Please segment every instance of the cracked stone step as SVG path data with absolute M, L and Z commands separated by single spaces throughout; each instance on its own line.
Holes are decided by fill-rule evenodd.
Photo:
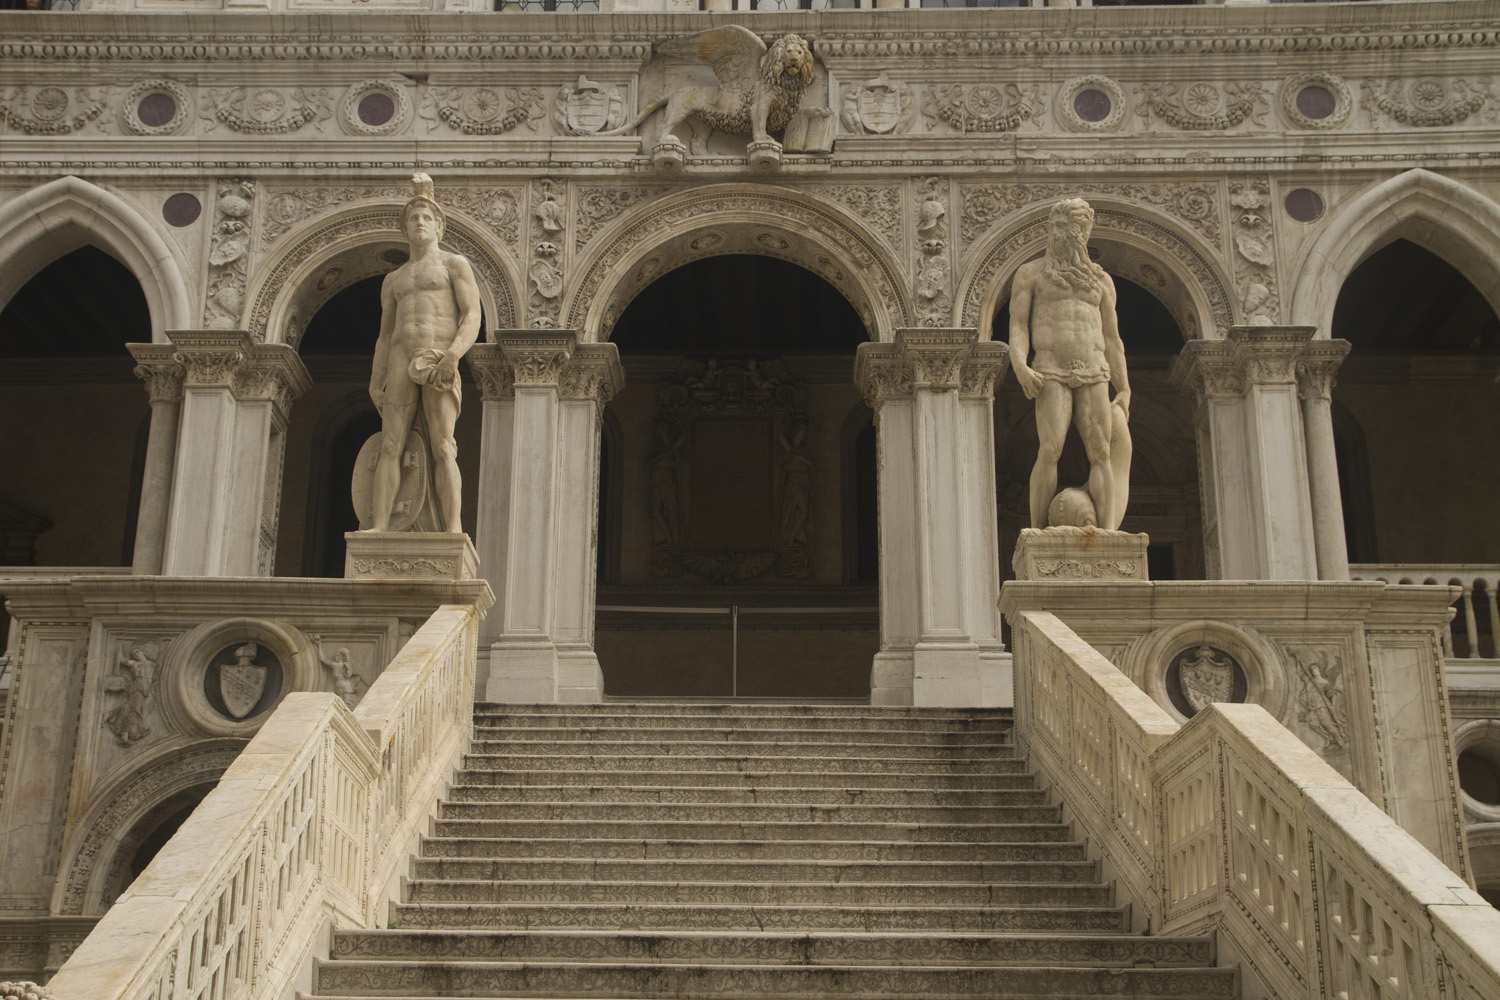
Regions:
M 984 843 L 939 843 L 891 841 L 722 840 L 589 839 L 538 841 L 527 838 L 432 837 L 423 843 L 424 856 L 478 856 L 504 858 L 681 859 L 772 859 L 894 861 L 972 861 L 1003 860 L 1012 853 L 1013 843 L 1068 839 L 1068 830 L 1052 825 L 993 828 L 997 841 Z
M 682 770 L 720 772 L 787 772 L 879 774 L 923 774 L 930 773 L 972 776 L 1021 771 L 1025 769 L 1023 761 L 1005 757 L 971 760 L 948 758 L 850 757 L 770 755 L 716 755 L 624 756 L 599 754 L 523 753 L 481 754 L 472 752 L 465 755 L 463 768 L 473 770 L 514 770 L 540 772 L 574 770 L 646 773 L 656 773 Z
M 894 994 L 940 996 L 1087 994 L 1099 997 L 1231 998 L 1238 995 L 1238 978 L 1233 970 L 1040 967 L 846 966 L 689 965 L 677 966 L 619 963 L 588 965 L 586 975 L 580 975 L 578 966 L 564 963 L 339 961 L 317 963 L 315 977 L 319 991 L 346 991 L 388 996 L 437 990 L 439 996 L 504 994 L 538 997 L 574 996 L 603 998 L 702 995 L 727 998 L 776 996 L 786 998 L 885 998 Z
M 794 770 L 751 770 L 741 767 L 698 771 L 689 769 L 664 771 L 594 770 L 584 765 L 572 770 L 516 770 L 501 757 L 483 758 L 486 768 L 466 767 L 456 776 L 457 785 L 494 785 L 498 784 L 611 786 L 615 781 L 627 786 L 758 789 L 795 787 L 820 790 L 835 789 L 844 792 L 865 789 L 907 790 L 922 785 L 934 791 L 990 791 L 1007 788 L 1035 789 L 1036 776 L 1019 761 L 991 761 L 989 772 L 972 774 L 912 773 L 893 771 L 878 774 L 842 771 L 799 772 Z
M 508 858 L 493 855 L 429 852 L 412 860 L 412 878 L 441 878 L 450 877 L 531 880 L 577 880 L 663 882 L 786 882 L 827 883 L 960 882 L 983 883 L 1009 881 L 1010 866 L 1020 863 L 1050 864 L 1087 861 L 1082 843 L 998 845 L 994 853 L 1002 856 L 982 861 L 814 861 L 801 858 L 761 860 L 665 859 Z M 443 842 L 443 847 L 471 845 L 472 841 Z
M 834 931 L 872 932 L 887 931 L 1122 933 L 1128 929 L 1129 909 L 1124 906 L 806 906 L 796 905 L 760 907 L 729 904 L 548 904 L 437 903 L 393 904 L 390 911 L 391 927 L 398 929 L 545 930 L 578 929 L 613 930 Z
M 1047 804 L 1047 793 L 1032 787 L 994 788 L 983 790 L 962 790 L 845 788 L 693 786 L 580 784 L 570 785 L 541 785 L 455 784 L 450 788 L 447 801 L 455 803 L 498 803 L 571 806 L 587 805 L 616 810 L 633 804 L 692 805 L 778 805 L 811 808 L 856 807 L 965 809 Z
M 481 931 L 386 930 L 382 931 L 334 931 L 331 958 L 409 961 L 427 961 L 436 958 L 459 961 L 526 961 L 704 963 L 943 965 L 974 962 L 989 965 L 1064 965 L 1190 967 L 1212 964 L 1216 953 L 1212 937 L 1152 937 L 1117 935 L 998 935 L 938 933 L 866 934 L 828 932 L 810 933 L 742 932 L 731 934 L 709 932 Z
M 994 905 L 1017 884 L 1098 884 L 1097 866 L 1092 863 L 1060 864 L 1016 863 L 1001 873 L 1008 882 L 950 883 L 871 882 L 849 883 L 785 881 L 771 882 L 604 881 L 588 879 L 568 880 L 489 880 L 485 873 L 463 870 L 464 862 L 437 862 L 449 866 L 403 883 L 403 903 L 463 901 L 466 886 L 482 885 L 484 902 L 646 903 L 850 906 L 879 906 Z
M 567 821 L 589 823 L 655 823 L 660 822 L 739 823 L 898 824 L 981 824 L 1058 821 L 1059 808 L 1041 803 L 979 806 L 840 805 L 756 803 L 752 804 L 697 802 L 647 803 L 618 802 L 516 801 L 470 802 L 450 799 L 441 804 L 438 815 L 439 820 Z
M 759 743 L 792 743 L 823 746 L 830 744 L 906 744 L 951 746 L 988 745 L 1013 746 L 1008 732 L 954 732 L 940 729 L 907 731 L 894 731 L 883 729 L 768 729 L 751 726 L 671 726 L 651 727 L 631 726 L 603 727 L 590 724 L 542 727 L 513 725 L 474 728 L 475 741 L 497 742 L 566 740 L 583 742 L 640 739 L 717 743 L 752 741 Z M 653 735 L 659 728 L 662 737 Z
M 1012 744 L 992 741 L 971 745 L 956 746 L 943 743 L 835 742 L 826 743 L 736 739 L 731 741 L 651 740 L 594 739 L 582 737 L 577 739 L 473 741 L 471 753 L 478 755 L 497 755 L 512 754 L 527 756 L 562 754 L 619 757 L 786 757 L 814 759 L 844 759 L 921 760 L 935 761 L 1010 758 L 1015 755 Z

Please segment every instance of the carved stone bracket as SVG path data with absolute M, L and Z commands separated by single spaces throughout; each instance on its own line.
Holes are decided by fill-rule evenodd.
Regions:
M 175 402 L 181 399 L 183 382 L 186 375 L 186 366 L 174 359 L 175 346 L 164 344 L 131 344 L 127 346 L 137 362 L 133 373 L 145 383 L 150 403 Z
M 991 398 L 996 384 L 1008 367 L 1008 346 L 1002 343 L 977 340 L 977 331 L 970 329 L 915 328 L 899 330 L 894 343 L 865 343 L 857 351 L 855 379 L 868 405 L 877 410 L 884 402 L 911 398 L 917 390 L 947 391 L 957 389 L 967 398 Z
M 168 335 L 175 349 L 173 360 L 185 366 L 185 385 L 189 387 L 213 387 L 232 388 L 234 374 L 249 355 L 254 345 L 248 333 L 236 330 L 195 330 L 191 331 L 172 331 Z
M 1008 366 L 1008 345 L 994 341 L 978 341 L 972 345 L 962 363 L 960 379 L 960 393 L 964 398 L 993 399 L 995 385 L 1003 378 Z
M 1242 326 L 1231 328 L 1228 339 L 1191 341 L 1186 345 L 1171 373 L 1171 382 L 1180 389 L 1192 392 L 1200 405 L 1211 399 L 1243 397 L 1254 385 L 1297 384 L 1302 395 L 1327 393 L 1339 363 L 1349 350 L 1348 342 L 1340 340 L 1312 340 L 1314 328 L 1298 326 Z
M 877 411 L 883 403 L 893 400 L 910 399 L 915 388 L 911 367 L 895 344 L 870 342 L 859 345 L 856 360 L 855 381 L 868 405 Z
M 268 401 L 272 403 L 276 423 L 279 428 L 285 427 L 291 404 L 311 389 L 312 381 L 296 350 L 286 344 L 254 344 L 247 361 L 234 373 L 233 386 L 237 399 Z

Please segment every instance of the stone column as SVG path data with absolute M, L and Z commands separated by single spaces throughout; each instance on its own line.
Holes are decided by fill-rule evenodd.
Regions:
M 170 507 L 174 460 L 177 441 L 185 366 L 173 359 L 174 347 L 168 344 L 129 344 L 128 348 L 138 363 L 134 370 L 135 375 L 144 381 L 150 401 L 151 417 L 139 505 L 132 568 L 133 573 L 139 575 L 156 575 L 162 572 L 164 547 Z
M 1232 328 L 1228 339 L 1189 342 L 1171 373 L 1174 384 L 1193 392 L 1199 403 L 1198 441 L 1203 503 L 1206 559 L 1212 579 L 1316 579 L 1317 571 L 1311 500 L 1301 410 L 1297 397 L 1295 363 L 1309 343 L 1312 327 L 1245 326 Z
M 1331 409 L 1331 393 L 1337 369 L 1351 348 L 1349 342 L 1342 340 L 1316 340 L 1309 343 L 1296 363 L 1296 375 L 1301 402 L 1310 487 L 1318 578 L 1322 580 L 1349 580 L 1348 558 Z
M 272 569 L 281 477 L 281 452 L 289 406 L 311 383 L 295 351 L 287 345 L 254 343 L 245 331 L 169 331 L 177 361 L 185 367 L 183 398 L 162 568 L 165 575 L 208 576 L 269 575 Z
M 1001 650 L 995 599 L 998 592 L 998 546 L 995 518 L 991 409 L 994 379 L 1004 370 L 1005 346 L 978 342 L 974 330 L 912 329 L 898 331 L 894 344 L 861 344 L 855 376 L 876 415 L 880 531 L 881 649 L 872 667 L 872 704 L 955 705 L 995 704 L 999 678 L 987 675 Z

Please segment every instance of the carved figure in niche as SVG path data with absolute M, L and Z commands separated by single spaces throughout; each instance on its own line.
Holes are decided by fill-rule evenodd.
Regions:
M 122 700 L 105 718 L 106 725 L 113 731 L 120 745 L 129 746 L 148 735 L 152 731 L 144 722 L 145 707 L 152 690 L 161 653 L 159 644 L 148 639 L 134 644 L 116 661 L 117 672 L 106 678 L 104 690 L 122 695 Z
M 769 47 L 759 36 L 739 25 L 728 25 L 657 43 L 656 53 L 668 61 L 664 69 L 662 92 L 648 100 L 639 114 L 627 124 L 597 134 L 605 136 L 622 135 L 641 125 L 653 112 L 665 108 L 656 146 L 682 145 L 676 130 L 691 119 L 706 125 L 708 130 L 692 129 L 692 153 L 701 155 L 710 130 L 751 137 L 751 147 L 762 146 L 779 153 L 781 148 L 769 133 L 783 131 L 798 112 L 803 94 L 813 79 L 813 55 L 809 43 L 795 33 L 782 36 Z
M 309 637 L 315 644 L 316 654 L 320 662 L 332 675 L 334 692 L 345 704 L 352 711 L 357 705 L 364 686 L 363 680 L 353 672 L 350 652 L 347 647 L 340 647 L 332 658 L 324 656 L 321 649 L 322 639 L 321 635 L 309 633 Z
M 434 199 L 432 178 L 420 173 L 413 177 L 414 194 L 402 211 L 402 225 L 410 246 L 409 260 L 387 276 L 381 288 L 382 318 L 370 383 L 370 395 L 382 419 L 379 456 L 374 470 L 369 531 L 390 531 L 409 433 L 420 412 L 431 448 L 431 481 L 436 495 L 439 530 L 460 531 L 460 478 L 454 429 L 462 405 L 458 363 L 478 337 L 481 314 L 478 288 L 468 259 L 439 247 L 445 228 L 445 215 Z
M 1047 528 L 1049 507 L 1056 491 L 1058 462 L 1070 423 L 1076 425 L 1091 465 L 1087 491 L 1093 506 L 1095 523 L 1105 530 L 1119 530 L 1128 498 L 1129 470 L 1132 450 L 1128 422 L 1131 394 L 1115 310 L 1116 294 L 1111 277 L 1088 257 L 1087 246 L 1094 212 L 1082 198 L 1056 203 L 1049 216 L 1047 249 L 1043 258 L 1023 265 L 1015 276 L 1011 300 L 1010 353 L 1013 369 L 1026 397 L 1036 400 L 1039 451 L 1029 484 L 1032 528 Z M 1108 395 L 1111 383 L 1116 391 L 1112 402 Z
M 805 546 L 807 542 L 806 523 L 808 518 L 812 459 L 807 446 L 807 422 L 801 415 L 790 416 L 780 437 L 783 471 L 783 491 L 780 512 L 780 536 L 782 546 Z
M 1320 651 L 1314 656 L 1304 656 L 1289 650 L 1288 654 L 1303 681 L 1303 686 L 1297 700 L 1304 712 L 1304 722 L 1325 741 L 1325 752 L 1341 749 L 1349 743 L 1349 735 L 1345 720 L 1347 713 L 1344 693 L 1338 683 L 1342 673 L 1342 665 L 1336 654 L 1331 660 L 1328 651 Z
M 681 511 L 679 496 L 679 468 L 682 450 L 687 440 L 685 431 L 679 422 L 665 417 L 658 417 L 654 423 L 655 443 L 650 458 L 650 512 L 653 528 L 653 543 L 660 545 L 674 545 L 680 542 Z

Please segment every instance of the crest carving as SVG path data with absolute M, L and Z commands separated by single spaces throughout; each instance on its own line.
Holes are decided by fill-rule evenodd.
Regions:
M 841 118 L 845 128 L 852 133 L 888 134 L 908 131 L 913 118 L 914 103 L 912 89 L 904 83 L 892 83 L 883 71 L 880 75 L 858 87 L 851 86 L 845 90 Z
M 552 104 L 552 120 L 557 133 L 564 135 L 593 135 L 602 131 L 618 127 L 624 120 L 625 114 L 621 90 L 615 85 L 591 81 L 581 74 L 575 86 L 561 89 Z
M 1236 677 L 1239 667 L 1228 653 L 1206 644 L 1201 644 L 1180 653 L 1172 663 L 1177 672 L 1177 686 L 1183 698 L 1196 714 L 1213 702 L 1235 702 Z

